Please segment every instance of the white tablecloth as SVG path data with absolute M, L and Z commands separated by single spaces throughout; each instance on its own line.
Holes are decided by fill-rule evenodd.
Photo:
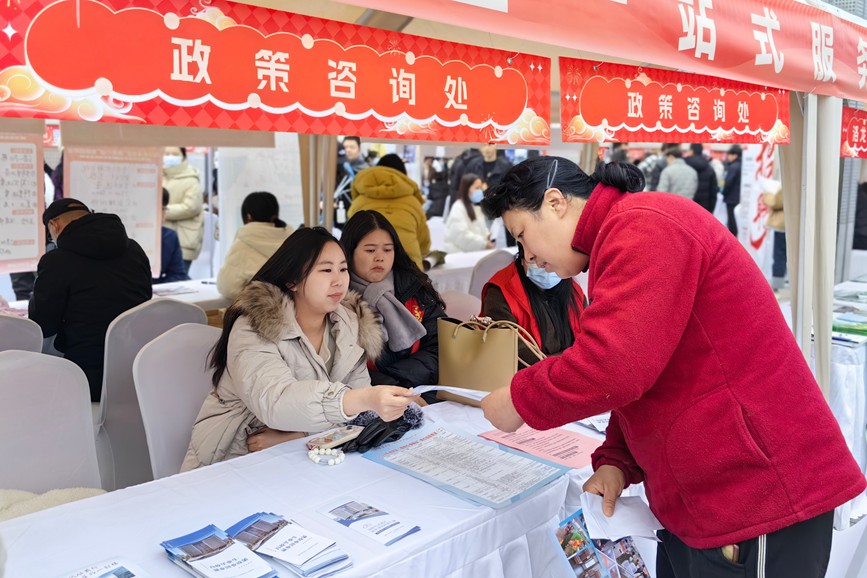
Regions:
M 500 510 L 472 505 L 425 483 L 353 454 L 339 467 L 318 466 L 308 460 L 301 440 L 223 463 L 0 523 L 0 535 L 8 554 L 6 578 L 49 578 L 107 558 L 122 557 L 133 561 L 156 578 L 188 575 L 168 560 L 158 543 L 213 523 L 223 528 L 259 510 L 289 516 L 314 532 L 333 537 L 352 556 L 354 567 L 338 575 L 342 578 L 371 577 L 512 577 L 517 578 L 570 576 L 551 533 L 559 520 L 571 479 L 562 477 L 523 501 Z M 316 512 L 324 503 L 343 497 L 366 501 L 421 527 L 421 531 L 386 548 Z
M 182 289 L 192 291 L 192 292 L 175 295 L 166 295 L 165 297 L 197 305 L 206 311 L 218 309 L 230 306 L 232 302 L 218 293 L 214 279 L 207 279 L 203 280 L 198 280 L 184 281 L 154 285 L 154 291 L 158 292 L 176 289 Z M 163 298 L 155 293 L 154 298 Z
M 446 255 L 445 263 L 427 272 L 435 289 L 439 292 L 449 290 L 467 293 L 469 289 L 473 269 L 479 260 L 497 250 L 497 248 L 488 250 L 460 253 L 450 253 Z M 517 247 L 505 247 L 508 251 L 517 252 Z

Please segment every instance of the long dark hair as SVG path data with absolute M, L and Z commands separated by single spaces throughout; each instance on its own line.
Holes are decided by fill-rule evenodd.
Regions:
M 587 199 L 599 183 L 614 187 L 626 192 L 636 192 L 644 190 L 645 180 L 642 171 L 630 163 L 616 162 L 598 164 L 593 176 L 588 175 L 575 163 L 565 158 L 553 156 L 540 156 L 528 159 L 511 168 L 504 176 L 499 184 L 487 190 L 481 205 L 484 212 L 491 219 L 497 218 L 510 209 L 521 209 L 535 212 L 541 207 L 545 192 L 551 188 L 557 188 L 565 195 Z
M 469 189 L 476 180 L 481 180 L 480 176 L 473 173 L 465 173 L 460 180 L 458 189 L 459 197 L 465 207 L 470 220 L 475 222 L 476 218 L 476 214 L 472 202 L 469 197 Z
M 420 285 L 418 299 L 420 303 L 445 305 L 438 292 L 434 289 L 428 276 L 419 269 L 417 265 L 408 255 L 402 245 L 395 229 L 385 216 L 376 211 L 368 210 L 362 210 L 354 214 L 344 226 L 340 241 L 344 249 L 350 270 L 354 272 L 354 252 L 365 237 L 375 230 L 385 230 L 391 238 L 394 245 L 394 260 L 393 271 L 396 279 L 415 281 Z
M 286 228 L 286 223 L 279 219 L 279 204 L 277 199 L 272 193 L 263 191 L 249 193 L 243 200 L 241 208 L 242 220 L 249 216 L 252 222 L 273 223 L 275 227 L 282 228 Z
M 527 277 L 524 266 L 523 246 L 518 242 L 518 252 L 514 265 L 517 269 L 520 280 L 529 301 L 532 313 L 537 323 L 541 335 L 553 334 L 557 336 L 560 346 L 558 351 L 544 351 L 550 355 L 563 350 L 574 342 L 574 336 L 570 320 L 570 314 L 580 315 L 580 311 L 577 301 L 572 279 L 563 279 L 551 289 L 545 290 L 537 286 Z M 549 327 L 548 318 L 553 326 Z M 540 349 L 544 345 L 539 343 Z
M 310 273 L 326 245 L 331 242 L 340 245 L 337 239 L 323 227 L 304 228 L 297 230 L 286 239 L 280 247 L 252 278 L 251 282 L 256 281 L 270 284 L 278 288 L 287 296 L 294 297 L 289 287 L 303 282 Z M 216 387 L 225 371 L 228 357 L 228 344 L 231 331 L 238 317 L 245 313 L 236 302 L 226 310 L 221 337 L 211 351 L 208 365 L 213 368 L 212 383 Z

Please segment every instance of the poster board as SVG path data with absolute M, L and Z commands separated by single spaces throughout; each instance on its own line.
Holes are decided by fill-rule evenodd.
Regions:
M 118 214 L 129 237 L 139 243 L 150 261 L 153 277 L 159 277 L 161 261 L 162 181 L 162 158 L 164 149 L 160 147 L 122 147 L 108 148 L 86 147 L 67 147 L 64 154 L 65 196 L 79 199 L 95 212 Z
M 219 263 L 222 263 L 238 229 L 243 225 L 240 208 L 245 197 L 252 192 L 265 191 L 276 195 L 280 208 L 280 218 L 295 230 L 304 222 L 303 209 L 299 144 L 297 135 L 290 133 L 276 133 L 274 148 L 219 148 L 218 153 L 218 177 L 220 232 L 220 253 Z
M 0 132 L 0 273 L 35 271 L 39 260 L 45 249 L 45 228 L 40 221 L 44 209 L 44 177 L 42 139 L 42 134 L 9 133 Z

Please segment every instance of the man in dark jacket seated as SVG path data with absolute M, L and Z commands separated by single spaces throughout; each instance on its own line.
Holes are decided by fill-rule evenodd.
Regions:
M 152 295 L 149 260 L 138 243 L 128 237 L 120 218 L 113 214 L 93 213 L 80 201 L 68 197 L 54 201 L 45 211 L 42 219 L 58 248 L 45 254 L 39 261 L 33 295 L 29 304 L 29 317 L 41 326 L 45 338 L 55 336 L 54 347 L 68 359 L 80 366 L 88 378 L 92 401 L 99 401 L 102 387 L 105 336 L 109 324 L 121 313 L 150 299 Z
M 187 274 L 183 261 L 182 250 L 177 232 L 170 228 L 163 225 L 161 228 L 161 249 L 160 276 L 153 279 L 153 284 L 159 284 L 190 280 L 190 278 Z M 163 218 L 170 198 L 168 190 L 163 187 L 162 196 Z

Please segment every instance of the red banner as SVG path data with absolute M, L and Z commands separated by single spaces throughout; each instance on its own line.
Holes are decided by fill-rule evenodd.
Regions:
M 564 142 L 604 142 L 608 141 L 758 143 L 785 144 L 789 142 L 789 97 L 787 91 L 776 89 L 768 90 L 738 82 L 711 77 L 650 68 L 594 62 L 560 57 L 562 135 Z
M 852 108 L 843 106 L 841 138 L 841 157 L 858 158 L 867 158 L 867 111 Z
M 58 2 L 19 0 L 0 8 L 0 26 L 7 25 L 0 37 L 9 50 L 0 62 L 0 116 L 30 117 L 327 134 L 349 134 L 369 137 L 543 145 L 550 142 L 550 59 L 428 39 L 217 0 L 200 0 L 198 4 L 151 0 L 103 0 L 62 0 Z
M 369 0 L 341 0 L 347 3 L 445 23 L 452 23 L 502 35 L 682 70 L 734 79 L 739 81 L 788 89 L 864 100 L 867 95 L 867 28 L 845 19 L 847 13 L 827 6 L 823 9 L 803 0 L 573 0 Z

